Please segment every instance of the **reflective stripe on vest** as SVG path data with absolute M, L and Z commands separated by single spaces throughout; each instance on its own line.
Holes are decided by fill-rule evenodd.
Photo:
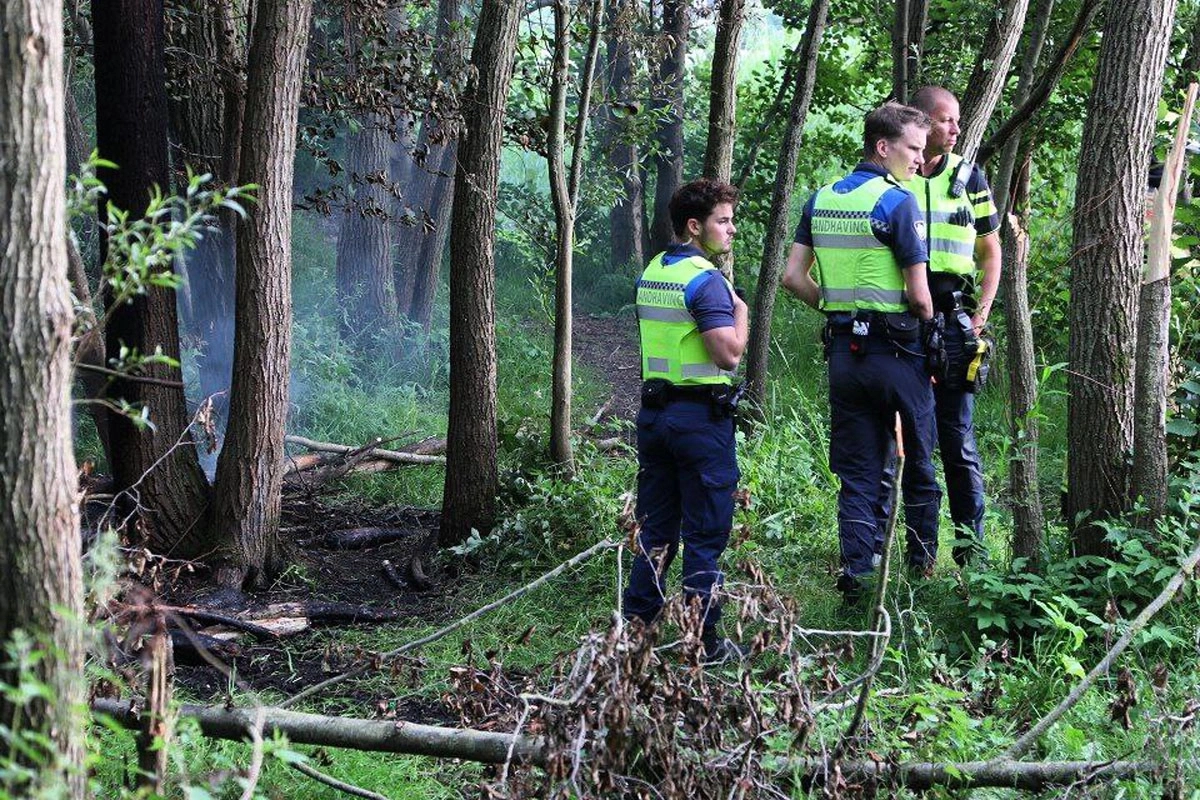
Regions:
M 730 384 L 733 373 L 719 368 L 711 359 L 691 313 L 686 307 L 685 292 L 687 285 L 699 275 L 716 268 L 704 258 L 691 256 L 667 265 L 663 264 L 663 254 L 659 254 L 650 262 L 637 285 L 637 310 L 641 343 L 643 380 L 662 378 L 676 385 Z
M 970 196 L 965 192 L 958 197 L 950 197 L 950 186 L 963 159 L 959 155 L 951 153 L 945 156 L 946 163 L 935 176 L 925 177 L 918 174 L 903 184 L 916 195 L 925 215 L 929 240 L 930 271 L 969 276 L 975 273 L 974 252 L 976 237 L 977 204 L 990 202 L 990 192 L 978 192 Z
M 897 187 L 896 182 L 879 175 L 865 182 L 850 192 L 838 194 L 830 185 L 819 190 L 813 205 L 811 227 L 816 266 L 813 274 L 821 289 L 821 310 L 828 311 L 872 310 L 886 312 L 906 311 L 908 307 L 904 294 L 903 273 L 891 249 L 875 237 L 870 217 L 875 206 L 887 191 Z

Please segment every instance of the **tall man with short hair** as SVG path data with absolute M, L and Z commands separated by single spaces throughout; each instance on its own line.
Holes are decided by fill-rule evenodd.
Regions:
M 923 322 L 934 313 L 927 284 L 925 224 L 914 196 L 901 185 L 921 166 L 930 121 L 922 111 L 890 102 L 866 115 L 864 123 L 864 159 L 849 176 L 817 191 L 805 206 L 782 282 L 786 289 L 827 316 L 825 331 L 831 411 L 830 466 L 839 477 L 838 520 L 842 570 L 836 585 L 849 603 L 863 597 L 863 578 L 872 572 L 878 495 L 891 443 L 895 416 L 900 415 L 907 457 L 903 477 L 908 563 L 920 568 L 936 553 L 939 494 L 930 458 L 934 434 L 933 397 L 926 365 Z
M 916 196 L 927 226 L 929 249 L 929 285 L 935 311 L 942 319 L 947 366 L 934 385 L 938 440 L 956 541 L 953 551 L 955 562 L 964 566 L 975 552 L 983 552 L 984 484 L 973 422 L 974 393 L 987 374 L 979 371 L 988 347 L 981 340 L 998 288 L 1001 270 L 1000 221 L 987 179 L 980 167 L 952 152 L 959 134 L 959 104 L 954 95 L 942 87 L 926 86 L 915 92 L 911 104 L 928 114 L 932 122 L 919 171 L 904 184 Z
M 724 579 L 717 563 L 727 544 L 733 521 L 735 491 L 740 475 L 736 459 L 733 416 L 739 392 L 732 378 L 748 340 L 748 308 L 711 260 L 730 251 L 736 229 L 733 219 L 737 190 L 729 184 L 703 179 L 681 186 L 668 206 L 676 242 L 652 259 L 636 285 L 642 364 L 642 405 L 637 418 L 639 547 L 624 595 L 625 616 L 651 625 L 663 607 L 666 574 L 683 538 L 682 579 L 685 598 L 699 607 L 705 656 L 709 662 L 742 655 L 739 647 L 716 634 L 721 608 L 714 594 Z

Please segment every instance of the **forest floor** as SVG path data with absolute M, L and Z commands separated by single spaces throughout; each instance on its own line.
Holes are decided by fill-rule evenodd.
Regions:
M 374 507 L 335 496 L 295 492 L 284 495 L 282 530 L 290 566 L 268 589 L 246 595 L 213 587 L 208 574 L 182 574 L 164 592 L 163 600 L 172 604 L 205 609 L 232 616 L 251 617 L 283 604 L 343 604 L 343 613 L 351 607 L 389 615 L 394 618 L 367 623 L 344 618 L 328 620 L 298 634 L 265 641 L 242 635 L 241 643 L 222 654 L 231 669 L 227 674 L 196 656 L 177 658 L 176 681 L 190 694 L 202 699 L 228 691 L 234 675 L 244 688 L 291 695 L 374 656 L 363 649 L 339 644 L 338 633 L 351 627 L 446 623 L 469 611 L 457 595 L 458 576 L 444 572 L 431 576 L 432 586 L 397 585 L 384 574 L 384 561 L 390 562 L 404 578 L 412 559 L 429 551 L 441 517 L 437 511 L 400 507 Z M 575 318 L 575 360 L 609 385 L 608 399 L 593 429 L 616 429 L 627 442 L 633 439 L 632 423 L 640 402 L 640 375 L 636 323 L 627 317 L 580 315 Z M 328 534 L 362 528 L 401 528 L 407 533 L 400 539 L 360 549 L 328 549 L 322 540 Z M 436 724 L 448 722 L 453 716 L 441 703 L 410 697 L 387 712 L 411 721 Z M 336 692 L 341 701 L 373 707 L 378 699 L 369 689 L 354 689 L 350 683 Z M 596 410 L 582 410 L 590 421 Z

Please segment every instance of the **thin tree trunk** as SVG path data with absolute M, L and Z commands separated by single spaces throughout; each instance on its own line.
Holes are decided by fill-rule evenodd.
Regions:
M 654 105 L 657 110 L 666 112 L 658 132 L 660 152 L 654 158 L 656 173 L 655 201 L 650 232 L 650 245 L 648 253 L 656 253 L 665 249 L 672 239 L 673 233 L 668 210 L 669 201 L 682 182 L 684 159 L 683 118 L 684 112 L 684 76 L 690 17 L 688 0 L 662 0 L 662 33 L 665 51 L 657 70 Z
M 1026 558 L 1029 571 L 1039 572 L 1045 520 L 1038 485 L 1039 425 L 1037 410 L 1037 376 L 1028 291 L 1029 236 L 1028 232 L 1031 161 L 1027 153 L 1014 180 L 1013 200 L 1005 203 L 1014 210 L 1003 217 L 1002 238 L 1003 266 L 1001 276 L 1004 296 L 1010 407 L 1010 436 L 1015 444 L 1009 462 L 1009 478 L 1013 512 L 1012 553 L 1014 557 Z
M 494 237 L 495 233 L 495 199 L 498 188 L 503 125 L 515 55 L 518 25 L 525 9 L 522 0 L 491 0 L 481 9 L 471 61 L 472 74 L 465 98 L 467 138 L 460 148 L 452 219 L 456 237 L 451 243 L 450 292 L 450 403 L 447 442 L 447 464 L 439 542 L 447 546 L 467 539 L 473 527 L 482 531 L 492 526 L 498 481 L 497 467 Z
M 238 257 L 234 367 L 227 440 L 218 460 L 214 528 L 221 550 L 219 580 L 226 584 L 261 585 L 279 566 L 278 529 L 284 468 L 283 441 L 287 410 L 291 336 L 291 208 L 298 107 L 312 7 L 311 0 L 259 0 L 249 56 L 247 94 L 239 184 L 258 184 L 257 203 L 250 207 L 237 237 Z
M 93 4 L 98 148 L 101 156 L 119 167 L 100 171 L 108 193 L 100 218 L 106 214 L 108 203 L 135 218 L 144 214 L 152 190 L 169 191 L 167 127 L 162 6 L 160 0 L 116 0 Z M 141 431 L 125 415 L 111 414 L 109 424 L 115 487 L 139 505 L 150 548 L 186 557 L 200 552 L 199 522 L 206 504 L 208 488 L 192 443 L 182 386 L 117 379 L 109 387 L 109 398 L 147 407 L 155 427 Z M 176 362 L 180 358 L 179 331 L 175 291 L 153 287 L 129 303 L 112 308 L 112 291 L 105 291 L 104 304 L 112 310 L 105 332 L 107 359 L 118 359 L 123 346 L 142 354 L 153 354 L 157 349 Z M 181 382 L 180 369 L 157 363 L 142 370 L 145 376 L 171 382 Z
M 643 243 L 643 192 L 638 147 L 628 126 L 636 108 L 632 101 L 633 61 L 626 31 L 632 30 L 638 4 L 633 0 L 616 0 L 610 7 L 607 48 L 610 100 L 606 114 L 609 164 L 621 183 L 618 198 L 609 213 L 610 265 L 617 272 L 632 266 L 640 269 L 646 259 Z
M 986 163 L 1005 143 L 1010 137 L 1016 135 L 1049 97 L 1063 74 L 1066 65 L 1079 47 L 1099 8 L 1101 0 L 1083 0 L 1072 30 L 1038 80 L 1030 89 L 1024 102 L 1020 103 L 1014 112 L 986 142 L 980 146 L 975 160 L 980 164 Z
M 1150 231 L 1148 256 L 1139 300 L 1135 379 L 1135 397 L 1140 398 L 1134 413 L 1134 454 L 1131 487 L 1133 497 L 1141 497 L 1147 510 L 1146 522 L 1151 523 L 1165 513 L 1168 493 L 1168 459 L 1166 441 L 1166 400 L 1169 392 L 1171 291 L 1170 278 L 1172 232 L 1177 194 L 1196 95 L 1196 84 L 1192 83 L 1178 122 L 1176 138 L 1166 161 L 1161 182 L 1153 201 L 1154 214 Z
M 812 100 L 820 45 L 827 19 L 829 0 L 813 0 L 803 36 L 789 116 L 777 169 L 754 307 L 747 358 L 747 383 L 750 396 L 761 405 L 765 401 L 773 307 L 784 262 L 792 196 L 805 119 Z
M 421 326 L 427 334 L 430 330 L 449 231 L 455 190 L 454 174 L 459 144 L 455 139 L 440 146 L 441 157 L 431 181 L 431 193 L 428 199 L 428 207 L 432 214 L 434 228 L 421 237 L 418 257 L 415 263 L 415 277 L 408 312 L 409 319 Z
M 741 34 L 745 18 L 746 0 L 721 0 L 717 25 L 711 76 L 708 133 L 703 170 L 703 176 L 719 181 L 729 182 L 731 178 L 733 146 L 735 137 L 736 87 L 737 68 Z
M 929 0 L 908 0 L 909 12 L 907 25 L 906 76 L 909 87 L 920 87 L 922 83 L 922 60 L 926 28 L 928 23 Z
M 33 753 L 6 752 L 33 770 L 30 783 L 14 785 L 20 796 L 86 797 L 83 655 L 83 592 L 75 468 L 72 455 L 70 339 L 73 315 L 67 279 L 63 49 L 61 3 L 9 0 L 0 12 L 0 142 L 4 142 L 5 156 L 0 162 L 0 330 L 0 476 L 0 645 L 7 645 L 18 628 L 34 637 L 35 648 L 50 655 L 33 663 L 34 676 L 49 692 L 14 702 L 9 692 L 0 694 L 0 717 L 13 735 L 42 734 L 50 752 L 42 752 L 30 737 Z M 16 687 L 24 677 L 6 667 L 0 668 L 0 681 Z
M 1069 320 L 1068 440 L 1071 448 L 1068 463 L 1067 520 L 1074 530 L 1074 547 L 1079 554 L 1106 554 L 1105 530 L 1095 523 L 1128 510 L 1130 477 L 1128 459 L 1133 443 L 1133 401 L 1137 303 L 1143 253 L 1145 178 L 1176 0 L 1128 0 L 1108 6 L 1097 71 L 1084 125 L 1075 204 Z
M 998 10 L 987 32 L 961 105 L 962 130 L 958 142 L 959 152 L 969 159 L 973 159 L 1000 98 L 1023 28 L 1029 0 L 1006 0 L 1002 10 Z
M 894 0 L 893 24 L 891 33 L 892 41 L 892 96 L 899 103 L 907 103 L 910 93 L 908 70 L 908 56 L 910 15 L 909 0 Z

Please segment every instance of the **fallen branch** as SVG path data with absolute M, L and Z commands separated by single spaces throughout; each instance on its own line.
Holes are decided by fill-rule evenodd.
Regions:
M 599 408 L 590 419 L 587 427 L 591 428 L 596 426 L 607 412 L 610 410 L 617 396 L 613 395 L 603 404 Z
M 372 445 L 371 454 L 372 459 L 389 461 L 399 464 L 445 464 L 446 460 L 444 455 L 432 455 L 421 452 L 407 452 L 392 450 L 377 449 L 376 447 L 382 440 L 377 438 Z M 350 454 L 362 449 L 345 445 L 321 442 L 298 436 L 285 436 L 285 443 L 301 446 L 317 452 L 322 452 L 338 454 Z M 444 450 L 444 440 L 438 440 L 440 448 Z M 427 448 L 431 446 L 427 440 L 423 445 Z
M 289 761 L 289 765 L 306 776 L 336 790 L 352 796 L 366 798 L 370 800 L 389 800 L 386 796 L 339 780 L 316 769 L 303 762 Z
M 600 552 L 617 547 L 617 543 L 606 539 L 571 558 L 530 583 L 517 589 L 501 598 L 426 636 L 383 654 L 382 660 L 386 661 L 438 640 L 463 627 L 478 618 L 518 598 L 549 581 L 566 570 L 590 558 Z M 287 708 L 316 693 L 364 673 L 370 668 L 371 664 L 364 664 L 314 685 L 285 700 L 280 707 Z
M 991 763 L 1020 758 L 1048 729 L 1082 698 L 1098 677 L 1106 673 L 1119 655 L 1123 652 L 1154 615 L 1168 603 L 1191 576 L 1200 561 L 1200 539 L 1196 546 L 1157 597 L 1147 605 L 1129 625 L 1123 634 L 1095 667 L 1079 682 L 1059 705 L 1041 719 L 1000 757 Z
M 279 635 L 274 631 L 239 618 L 193 607 L 161 606 L 159 607 L 164 613 L 171 614 L 211 625 L 221 625 L 251 634 L 262 639 L 274 639 Z
M 335 623 L 350 622 L 389 622 L 408 617 L 407 613 L 368 606 L 339 602 L 311 602 L 307 603 L 283 603 L 273 604 L 262 609 L 247 612 L 247 616 L 262 624 L 268 619 L 281 617 L 288 618 L 306 618 L 312 623 L 331 622 Z
M 322 535 L 297 542 L 301 547 L 310 547 L 318 544 L 330 550 L 357 550 L 377 546 L 421 534 L 421 531 L 404 528 L 363 527 L 359 528 L 328 532 Z
M 380 564 L 385 577 L 394 587 L 403 591 L 409 588 L 407 581 L 402 577 L 393 563 L 386 559 Z
M 460 759 L 490 764 L 502 764 L 510 754 L 517 762 L 545 766 L 548 753 L 541 737 L 424 725 L 411 722 L 342 718 L 261 707 L 262 735 L 281 733 L 293 744 Z M 1153 762 L 1118 761 L 1032 762 L 1011 761 L 948 763 L 910 762 L 895 765 L 867 760 L 851 762 L 817 759 L 781 760 L 780 769 L 819 782 L 838 774 L 845 779 L 922 789 L 940 786 L 959 788 L 1003 787 L 1034 790 L 1100 779 L 1113 780 L 1157 773 L 1161 766 Z M 204 736 L 244 742 L 255 723 L 255 710 L 187 705 L 179 706 L 179 716 L 196 720 Z M 99 699 L 92 702 L 93 714 L 104 714 L 123 727 L 135 730 L 141 722 L 141 711 L 130 701 Z

